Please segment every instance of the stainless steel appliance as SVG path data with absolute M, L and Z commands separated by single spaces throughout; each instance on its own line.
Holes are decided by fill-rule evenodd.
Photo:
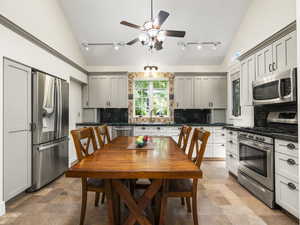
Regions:
M 274 207 L 274 142 L 273 138 L 255 134 L 243 132 L 240 132 L 239 137 L 239 158 L 240 164 L 238 174 L 238 181 L 250 191 L 259 198 L 266 203 L 269 207 Z
M 295 138 L 298 134 L 298 125 L 297 127 L 298 120 L 296 108 L 289 105 L 290 106 L 284 106 L 285 109 L 291 109 L 288 111 L 268 111 L 265 118 L 266 122 L 264 126 L 258 126 L 251 128 L 243 128 L 239 135 L 239 158 L 240 164 L 238 174 L 238 181 L 247 189 L 272 208 L 275 206 L 274 195 L 275 191 L 274 182 L 274 138 L 279 137 Z M 278 109 L 278 107 L 268 106 L 269 110 Z M 259 115 L 256 120 L 261 119 Z
M 52 181 L 66 171 L 68 167 L 68 143 L 69 121 L 69 86 L 67 82 L 49 75 L 34 70 L 33 75 L 33 106 L 32 137 L 33 141 L 32 156 L 32 186 L 29 191 L 35 191 Z
M 112 129 L 112 137 L 115 138 L 121 136 L 133 136 L 133 127 L 131 126 L 113 126 Z
M 295 102 L 297 101 L 297 68 L 293 68 L 264 78 L 253 82 L 253 101 L 254 105 L 262 105 L 278 103 Z

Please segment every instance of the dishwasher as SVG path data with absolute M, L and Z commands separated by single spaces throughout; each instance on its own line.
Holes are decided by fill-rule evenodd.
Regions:
M 120 136 L 133 136 L 133 127 L 131 126 L 113 126 L 112 129 L 112 137 L 113 139 Z

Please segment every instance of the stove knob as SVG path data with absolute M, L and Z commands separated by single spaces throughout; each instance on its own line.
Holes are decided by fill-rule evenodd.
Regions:
M 255 137 L 253 135 L 249 135 L 248 138 L 253 139 Z
M 265 138 L 261 138 L 261 141 L 264 142 L 265 140 Z
M 261 139 L 258 137 L 254 138 L 259 141 Z

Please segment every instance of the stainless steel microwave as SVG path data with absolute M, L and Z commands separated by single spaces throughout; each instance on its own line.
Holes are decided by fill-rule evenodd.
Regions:
M 253 82 L 253 101 L 254 105 L 258 105 L 275 104 L 280 103 L 293 102 L 297 101 L 297 67 L 292 69 L 286 70 L 273 75 L 268 76 L 259 80 Z

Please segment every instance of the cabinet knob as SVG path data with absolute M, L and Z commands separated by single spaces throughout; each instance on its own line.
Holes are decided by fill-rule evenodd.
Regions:
M 278 70 L 277 69 L 275 61 L 272 65 L 273 72 L 274 71 Z
M 289 165 L 295 165 L 296 164 L 295 160 L 291 159 L 288 159 L 287 162 Z
M 289 143 L 287 146 L 288 149 L 290 150 L 294 150 L 296 147 L 293 143 Z
M 272 72 L 272 64 L 269 64 L 269 72 Z
M 290 182 L 287 184 L 288 186 L 291 190 L 295 190 L 296 189 L 296 185 Z

